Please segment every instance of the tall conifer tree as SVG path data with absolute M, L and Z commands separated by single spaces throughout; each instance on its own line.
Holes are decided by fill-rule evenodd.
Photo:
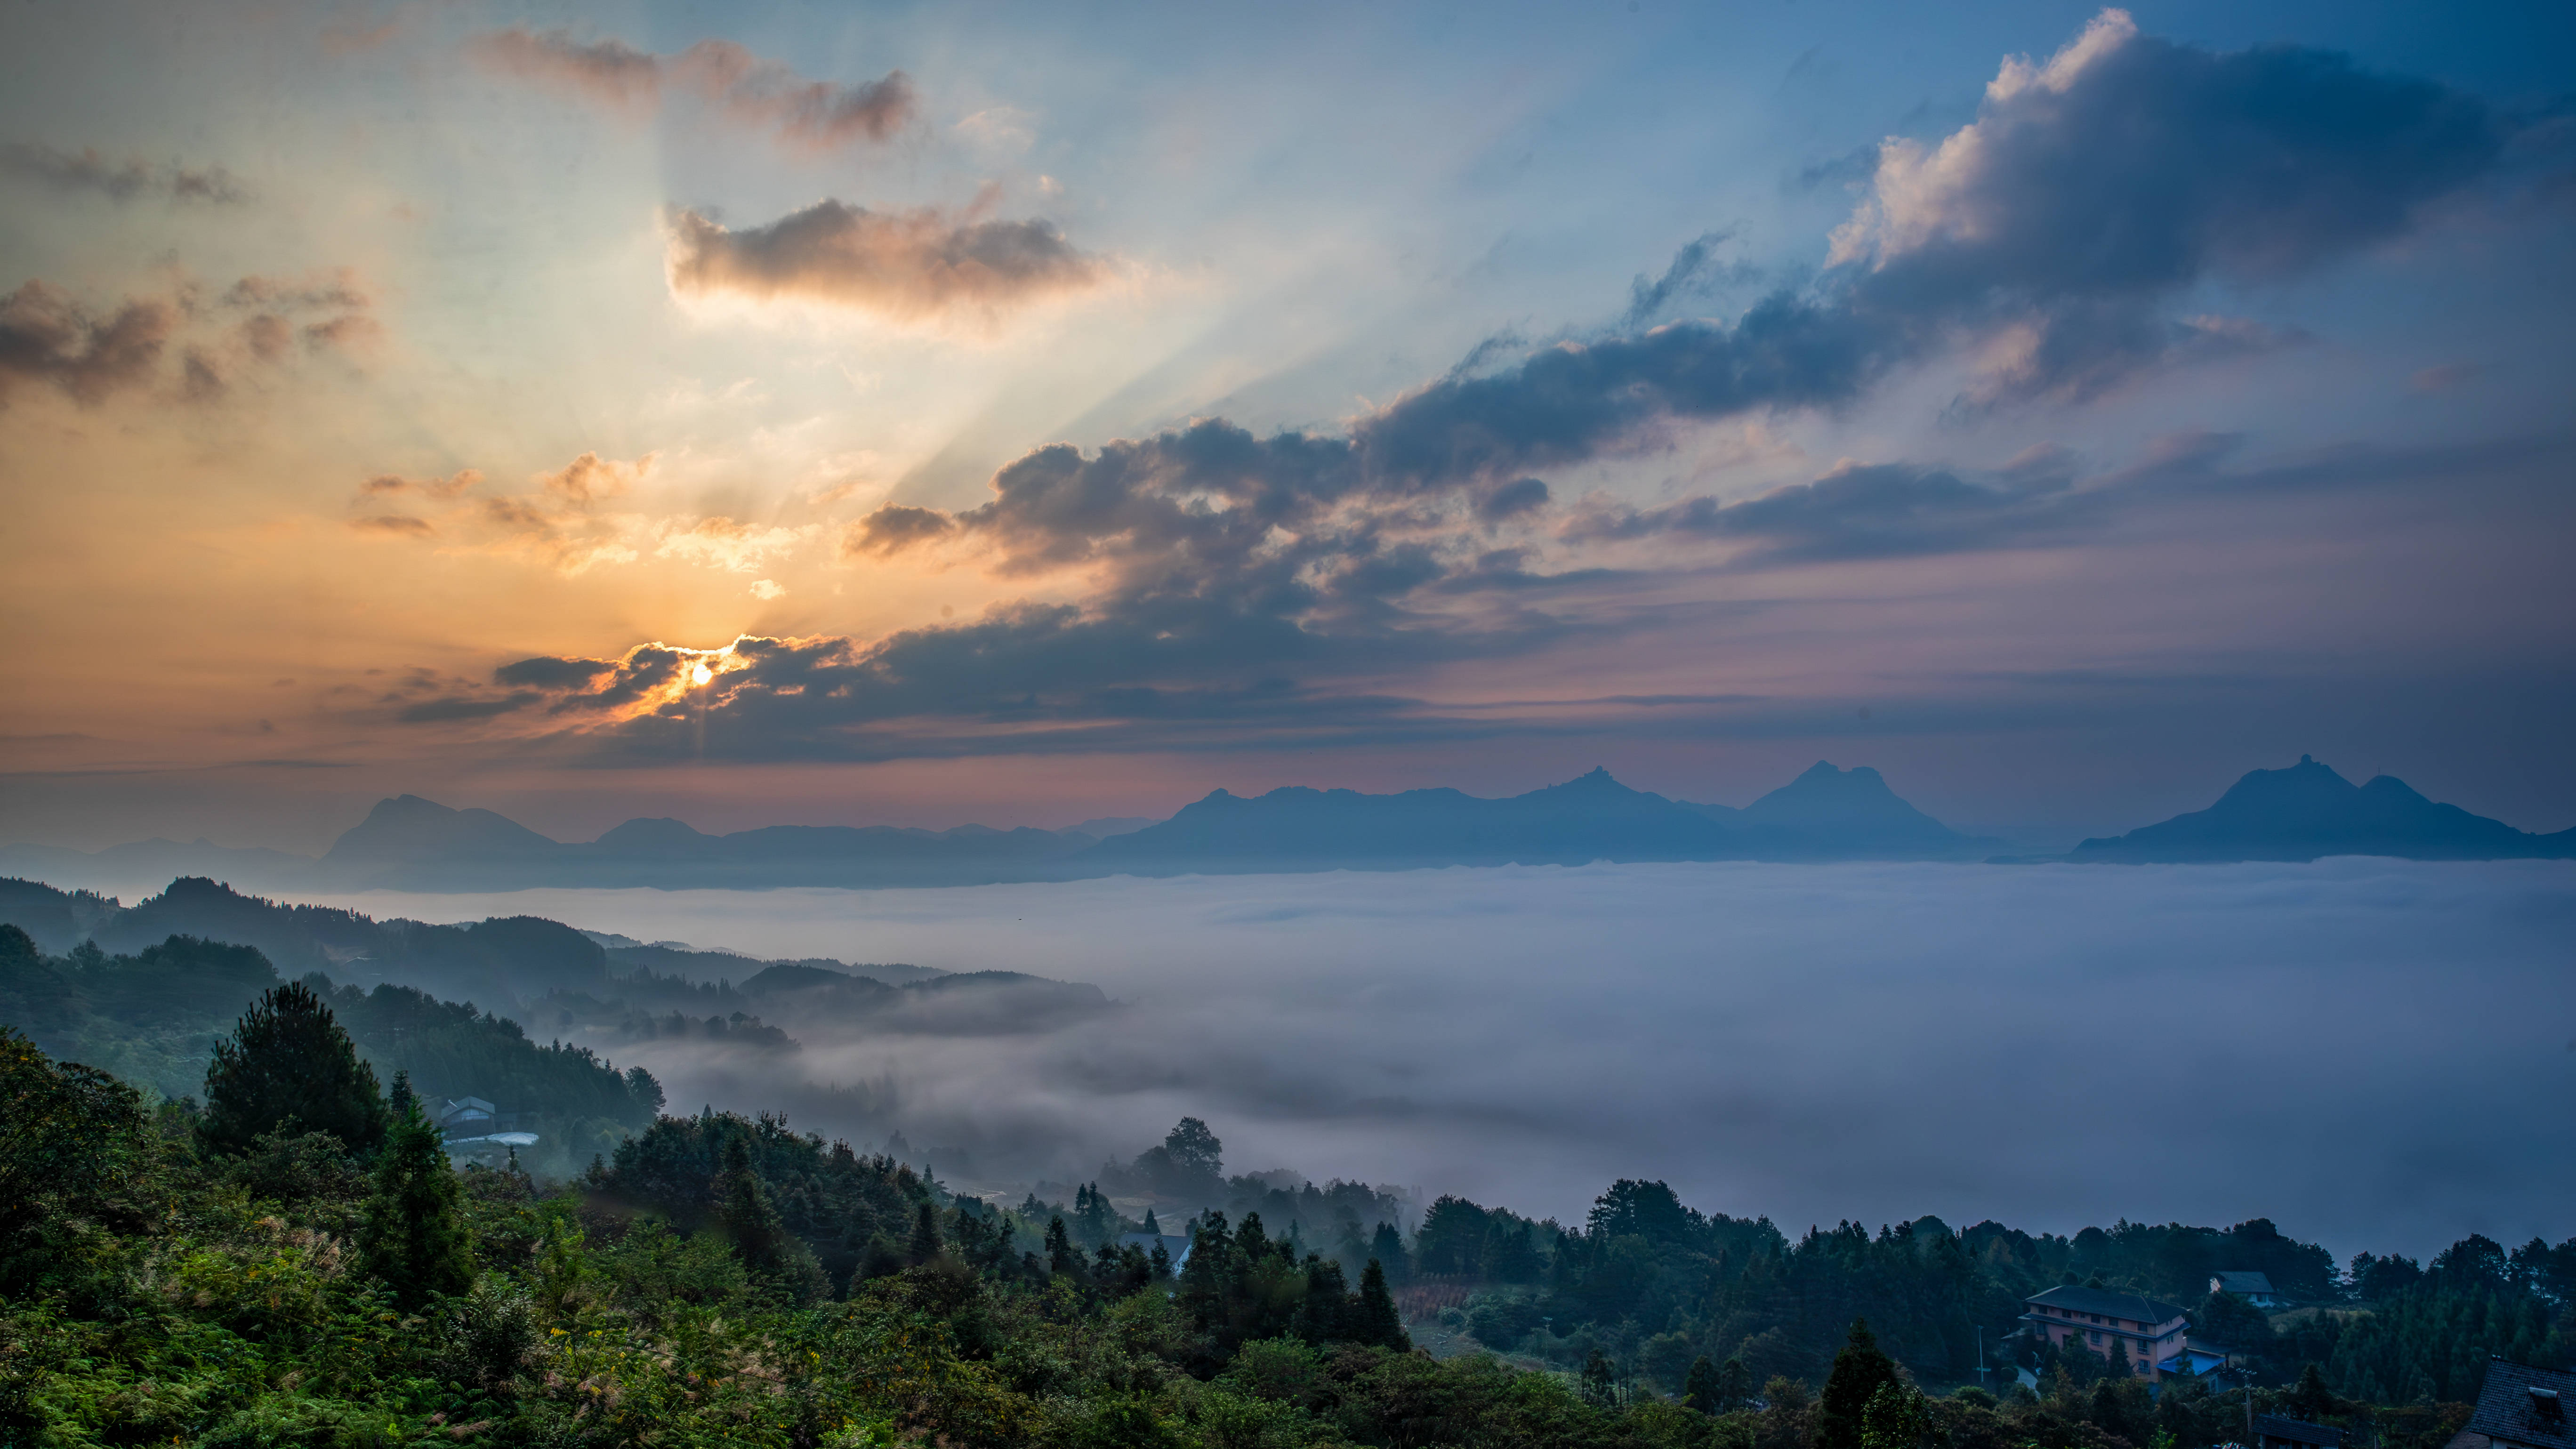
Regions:
M 1878 1347 L 1865 1319 L 1854 1319 L 1844 1347 L 1838 1351 L 1818 1401 L 1815 1432 L 1818 1449 L 1861 1449 L 1865 1427 L 1865 1415 L 1871 1399 L 1883 1385 L 1900 1383 L 1894 1362 Z
M 1683 1386 L 1682 1403 L 1689 1408 L 1708 1415 L 1723 1412 L 1726 1406 L 1722 1403 L 1718 1369 L 1706 1354 L 1696 1357 L 1690 1366 Z
M 1363 1273 L 1358 1302 L 1355 1307 L 1349 1329 L 1350 1337 L 1358 1342 L 1378 1345 L 1401 1352 L 1409 1350 L 1411 1343 L 1389 1289 L 1385 1269 L 1379 1260 L 1372 1258 Z
M 387 1115 L 377 1079 L 321 997 L 299 981 L 268 990 L 243 1016 L 231 1036 L 216 1043 L 205 1083 L 205 1109 L 199 1128 L 201 1139 L 214 1151 L 231 1154 L 249 1151 L 258 1137 L 292 1121 L 303 1130 L 329 1132 L 353 1152 L 371 1152 L 384 1138 Z
M 470 1290 L 475 1277 L 458 1178 L 446 1156 L 438 1129 L 420 1116 L 416 1104 L 392 1125 L 380 1154 L 359 1234 L 362 1265 L 392 1288 L 396 1301 L 409 1311 L 425 1307 L 434 1296 L 457 1296 Z
M 787 1234 L 782 1219 L 752 1165 L 743 1134 L 729 1134 L 720 1170 L 713 1185 L 718 1225 L 746 1265 L 757 1273 L 776 1270 Z

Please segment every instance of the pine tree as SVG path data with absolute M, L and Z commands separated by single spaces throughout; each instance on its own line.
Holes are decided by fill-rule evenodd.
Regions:
M 216 1043 L 205 1083 L 205 1109 L 197 1130 L 209 1150 L 233 1155 L 251 1150 L 257 1138 L 291 1121 L 305 1131 L 328 1131 L 353 1152 L 371 1152 L 385 1138 L 386 1112 L 377 1080 L 323 1000 L 300 981 L 268 990 L 241 1019 L 232 1035 Z
M 439 1131 L 420 1115 L 416 1103 L 391 1127 L 379 1158 L 358 1237 L 364 1270 L 386 1281 L 399 1305 L 415 1312 L 437 1295 L 458 1296 L 470 1290 L 476 1274 L 463 1215 L 461 1185 L 445 1154 Z
M 1045 1235 L 1045 1246 L 1050 1273 L 1073 1276 L 1078 1280 L 1082 1275 L 1082 1266 L 1079 1254 L 1073 1246 L 1064 1219 L 1059 1215 L 1050 1219 Z
M 1597 1408 L 1610 1409 L 1617 1406 L 1619 1396 L 1616 1369 L 1608 1357 L 1597 1347 L 1592 1349 L 1581 1372 L 1579 1388 L 1584 1399 Z
M 1372 1257 L 1363 1275 L 1357 1303 L 1353 1309 L 1348 1331 L 1353 1341 L 1381 1346 L 1401 1352 L 1410 1350 L 1411 1343 L 1389 1289 L 1385 1270 L 1380 1260 Z
M 1731 1356 L 1717 1371 L 1717 1400 L 1720 1412 L 1730 1412 L 1745 1405 L 1752 1396 L 1753 1384 L 1751 1373 L 1741 1358 Z
M 728 1136 L 720 1169 L 710 1185 L 717 1204 L 712 1224 L 730 1242 L 748 1270 L 758 1279 L 796 1303 L 811 1303 L 828 1294 L 830 1283 L 809 1246 L 789 1232 L 766 1187 L 753 1166 L 746 1132 L 734 1132 Z
M 1719 1370 L 1706 1354 L 1701 1354 L 1691 1363 L 1683 1385 L 1682 1403 L 1687 1407 L 1705 1414 L 1722 1413 L 1728 1406 L 1722 1402 Z
M 1384 1265 L 1384 1270 L 1390 1282 L 1409 1281 L 1411 1265 L 1401 1233 L 1393 1224 L 1380 1223 L 1376 1226 L 1370 1251 L 1373 1257 Z
M 1154 1210 L 1149 1207 L 1144 1219 L 1142 1229 L 1145 1234 L 1160 1236 L 1161 1232 Z
M 909 1261 L 916 1266 L 929 1263 L 941 1256 L 944 1247 L 937 1222 L 936 1211 L 931 1203 L 925 1201 L 917 1205 L 916 1218 L 909 1246 Z
M 1334 1261 L 1312 1256 L 1304 1266 L 1304 1295 L 1299 1311 L 1297 1333 L 1306 1342 L 1319 1345 L 1350 1338 L 1354 1301 L 1342 1266 Z
M 1861 1449 L 1866 1410 L 1880 1387 L 1900 1382 L 1894 1363 L 1877 1346 L 1865 1319 L 1854 1319 L 1844 1347 L 1838 1351 L 1818 1401 L 1815 1432 L 1818 1449 Z
M 720 1170 L 712 1186 L 717 1203 L 716 1222 L 747 1267 L 757 1273 L 775 1270 L 787 1235 L 783 1221 L 752 1165 L 744 1135 L 736 1132 L 728 1137 Z
M 417 1101 L 416 1095 L 411 1085 L 407 1069 L 400 1069 L 396 1073 L 387 1102 L 388 1122 L 398 1120 L 414 1109 Z

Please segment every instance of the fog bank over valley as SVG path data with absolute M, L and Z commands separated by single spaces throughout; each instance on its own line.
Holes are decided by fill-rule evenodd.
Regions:
M 2468 1230 L 2509 1242 L 2564 1232 L 2576 1181 L 2563 1105 L 2576 1097 L 2576 867 L 2563 862 L 2422 863 L 2346 857 L 2311 865 L 1990 868 L 1941 864 L 1676 864 L 1144 879 L 871 892 L 540 890 L 472 896 L 363 892 L 305 899 L 436 921 L 519 914 L 754 955 L 1019 972 L 1099 986 L 1114 1006 L 979 1015 L 972 992 L 863 1019 L 777 1002 L 763 1014 L 798 1046 L 671 1037 L 595 1041 L 662 1079 L 673 1111 L 786 1109 L 793 1125 L 877 1147 L 896 1129 L 962 1190 L 1080 1179 L 1194 1114 L 1222 1134 L 1229 1173 L 1271 1168 L 1450 1192 L 1572 1221 L 1613 1177 L 1663 1177 L 1703 1209 L 1808 1223 L 1998 1216 L 2055 1232 L 2118 1219 L 2225 1223 L 2260 1216 L 2339 1248 L 2432 1252 Z M 588 1025 L 529 1020 L 537 1038 Z

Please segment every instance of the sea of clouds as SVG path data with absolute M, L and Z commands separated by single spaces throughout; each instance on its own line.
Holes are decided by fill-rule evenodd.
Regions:
M 1792 1232 L 1850 1217 L 1873 1225 L 1928 1213 L 2059 1231 L 2117 1220 L 2229 1223 L 2260 1216 L 2337 1250 L 2429 1252 L 2472 1230 L 2511 1242 L 2576 1235 L 2576 863 L 2339 861 L 2210 867 L 1680 864 L 1218 877 L 883 891 L 540 890 L 478 897 L 365 892 L 333 898 L 372 913 L 442 921 L 530 912 L 594 929 L 776 955 L 1020 971 L 1099 984 L 1121 1007 L 1065 1028 L 996 1037 L 835 1037 L 811 1023 L 780 1021 L 806 1048 L 767 1065 L 628 1047 L 670 1085 L 672 1109 L 786 1107 L 793 1123 L 875 1146 L 890 1125 L 951 1158 L 942 1179 L 997 1183 L 1081 1172 L 1152 1143 L 1183 1113 L 1206 1118 L 1226 1141 L 1229 1171 L 1275 1167 L 1447 1191 L 1571 1221 L 1616 1176 L 1664 1178 L 1706 1211 L 1769 1215 Z

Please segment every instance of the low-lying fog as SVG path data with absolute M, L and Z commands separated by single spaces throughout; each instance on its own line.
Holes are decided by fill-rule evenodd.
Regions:
M 1772 1216 L 1791 1232 L 1851 1216 L 1872 1225 L 1924 1213 L 2058 1230 L 2119 1218 L 2224 1223 L 2262 1215 L 2335 1249 L 2428 1252 L 2473 1229 L 2512 1243 L 2576 1230 L 2576 864 L 2337 861 L 2310 866 L 2062 867 L 1693 864 L 1104 881 L 959 889 L 747 893 L 549 890 L 476 897 L 367 893 L 339 899 L 373 913 L 449 921 L 525 911 L 596 929 L 774 955 L 1009 969 L 1097 983 L 1125 1008 L 1037 1035 L 828 1041 L 790 1019 L 806 1050 L 750 1069 L 645 1045 L 616 1051 L 663 1074 L 674 1110 L 788 1105 L 794 1125 L 876 1141 L 893 1124 L 966 1184 L 1072 1173 L 1152 1144 L 1183 1113 L 1205 1117 L 1224 1138 L 1229 1172 L 1278 1167 L 1462 1194 L 1572 1221 L 1614 1176 L 1664 1177 L 1704 1209 Z

